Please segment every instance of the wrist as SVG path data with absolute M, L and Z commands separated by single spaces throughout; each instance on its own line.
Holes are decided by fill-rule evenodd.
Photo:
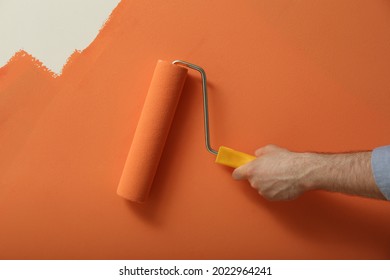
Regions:
M 328 163 L 329 159 L 329 155 L 324 154 L 310 153 L 303 153 L 303 157 L 304 159 L 302 168 L 301 173 L 300 184 L 306 191 L 311 190 L 326 189 L 329 187 L 328 182 L 325 182 L 327 178 L 323 175 L 326 171 L 329 165 Z
M 373 177 L 371 166 L 371 152 L 360 152 L 356 153 L 336 154 L 322 154 L 310 153 L 306 154 L 306 159 L 302 174 L 305 174 L 301 178 L 301 185 L 307 190 L 313 190 L 317 189 L 348 194 L 382 199 L 384 198 L 377 186 Z

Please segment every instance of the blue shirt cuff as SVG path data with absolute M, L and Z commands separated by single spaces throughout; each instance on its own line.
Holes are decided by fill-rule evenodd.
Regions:
M 384 147 L 379 147 L 373 150 L 372 153 L 371 162 L 373 174 L 376 184 L 380 190 L 387 200 L 390 200 L 390 146 L 382 146 Z

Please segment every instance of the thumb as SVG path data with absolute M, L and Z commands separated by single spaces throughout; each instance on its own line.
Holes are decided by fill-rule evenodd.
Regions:
M 247 178 L 246 173 L 246 169 L 244 164 L 243 166 L 241 166 L 237 168 L 233 171 L 232 176 L 235 180 L 242 180 Z

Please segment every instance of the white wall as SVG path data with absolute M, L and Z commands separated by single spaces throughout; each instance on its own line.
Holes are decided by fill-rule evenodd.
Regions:
M 88 46 L 94 39 L 120 0 L 0 0 L 0 67 L 6 64 L 9 59 L 19 50 L 23 49 L 41 61 L 43 64 L 54 72 L 59 74 L 68 57 L 76 50 L 82 50 Z

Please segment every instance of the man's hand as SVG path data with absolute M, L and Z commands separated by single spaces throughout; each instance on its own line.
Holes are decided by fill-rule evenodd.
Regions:
M 296 198 L 306 191 L 316 189 L 320 189 L 375 198 L 384 199 L 384 197 L 376 185 L 372 174 L 371 165 L 371 152 L 365 152 L 345 154 L 331 154 L 299 153 L 293 152 L 273 145 L 269 145 L 259 149 L 255 153 L 257 159 L 234 170 L 233 177 L 238 180 L 247 179 L 253 187 L 263 196 L 269 200 L 291 200 Z
M 253 188 L 257 189 L 258 192 L 268 200 L 291 200 L 296 198 L 310 188 L 304 184 L 302 179 L 304 178 L 307 172 L 308 163 L 307 156 L 304 154 L 294 153 L 282 148 L 273 145 L 269 145 L 259 149 L 254 153 L 258 158 L 249 163 L 234 170 L 233 177 L 238 180 L 247 179 Z

